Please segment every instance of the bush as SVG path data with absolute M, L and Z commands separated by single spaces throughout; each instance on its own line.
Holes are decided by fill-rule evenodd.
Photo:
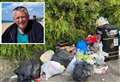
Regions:
M 37 50 L 46 50 L 51 49 L 55 50 L 56 43 L 59 41 L 67 41 L 71 43 L 75 43 L 78 39 L 83 38 L 84 38 L 87 36 L 88 32 L 95 32 L 95 22 L 97 18 L 101 16 L 105 16 L 109 20 L 111 24 L 113 24 L 119 28 L 120 28 L 120 0 L 42 0 L 40 1 L 45 1 L 46 5 L 45 17 L 45 38 L 46 42 L 45 45 L 0 45 L 0 56 L 8 57 L 12 58 L 23 59 L 30 58 L 33 52 Z M 7 0 L 1 0 L 4 1 L 9 1 Z M 31 0 L 25 0 L 28 1 L 33 1 Z M 36 0 L 34 1 L 38 1 L 40 0 Z M 13 0 L 8 0 L 11 1 Z

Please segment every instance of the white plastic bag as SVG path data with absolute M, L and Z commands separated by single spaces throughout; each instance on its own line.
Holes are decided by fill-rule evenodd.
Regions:
M 102 45 L 103 47 L 102 42 L 98 43 L 97 43 L 93 46 L 96 46 L 94 47 L 98 49 L 96 53 L 93 54 L 94 58 L 95 56 L 96 63 L 100 65 L 105 64 L 104 59 L 105 61 L 105 57 L 108 57 L 108 53 L 107 53 L 102 50 Z
M 75 66 L 76 61 L 76 57 L 74 55 L 74 57 L 67 67 L 66 72 L 70 73 L 71 74 L 72 74 Z
M 45 80 L 49 80 L 47 79 L 51 77 L 54 75 L 62 73 L 65 69 L 66 68 L 59 63 L 54 61 L 49 61 L 45 63 L 44 63 L 41 68 L 41 75 L 44 74 L 45 74 Z
M 100 54 L 96 53 L 93 54 L 95 58 L 95 63 L 100 65 L 105 64 L 104 59 L 105 61 L 105 57 Z

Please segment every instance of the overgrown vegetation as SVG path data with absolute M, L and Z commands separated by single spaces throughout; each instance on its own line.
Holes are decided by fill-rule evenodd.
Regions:
M 45 0 L 46 6 L 45 22 L 45 38 L 46 42 L 45 45 L 0 45 L 0 56 L 8 57 L 12 58 L 16 58 L 21 59 L 30 58 L 33 52 L 37 50 L 42 50 L 55 49 L 56 43 L 59 41 L 69 41 L 70 43 L 74 43 L 79 39 L 86 37 L 88 32 L 95 32 L 96 27 L 95 26 L 95 22 L 98 17 L 103 16 L 107 18 L 108 18 L 109 22 L 114 25 L 119 29 L 120 29 L 120 0 Z M 15 1 L 13 0 L 1 0 L 4 1 Z M 31 0 L 24 0 L 25 1 L 33 1 Z M 22 1 L 22 0 L 18 0 L 18 1 Z M 35 1 L 39 1 L 39 0 L 35 0 Z M 41 0 L 41 1 L 45 1 L 43 0 Z
M 44 0 L 2 0 L 0 1 L 7 2 L 24 2 L 22 1 L 26 2 L 24 1 L 29 2 L 33 2 L 37 1 L 35 2 L 46 1 Z

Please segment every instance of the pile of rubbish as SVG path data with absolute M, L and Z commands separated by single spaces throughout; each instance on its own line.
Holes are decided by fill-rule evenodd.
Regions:
M 52 76 L 60 74 L 64 72 L 65 71 L 71 74 L 73 80 L 78 81 L 83 81 L 85 80 L 94 73 L 100 74 L 104 74 L 108 70 L 108 66 L 105 64 L 104 59 L 105 61 L 105 56 L 108 56 L 108 54 L 101 50 L 101 47 L 100 42 L 97 47 L 97 43 L 95 44 L 96 46 L 94 46 L 96 50 L 98 48 L 99 50 L 94 51 L 90 49 L 90 45 L 86 42 L 90 40 L 79 40 L 76 44 L 69 46 L 66 45 L 57 47 L 57 51 L 55 53 L 53 50 L 49 50 L 40 55 L 39 61 L 38 61 L 34 59 L 28 60 L 21 64 L 15 71 L 15 72 L 17 75 L 17 82 L 40 82 L 36 80 L 49 80 Z
M 68 45 L 67 42 L 61 43 L 61 42 L 57 44 L 56 49 L 56 51 L 50 50 L 47 51 L 40 55 L 39 61 L 37 61 L 33 59 L 26 61 L 20 65 L 20 67 L 15 70 L 15 72 L 17 75 L 17 82 L 41 82 L 39 81 L 43 79 L 46 80 L 50 80 L 48 79 L 55 75 L 61 74 L 66 71 L 66 72 L 70 73 L 73 79 L 73 80 L 78 81 L 84 81 L 90 76 L 95 73 L 98 74 L 106 74 L 108 69 L 108 67 L 106 63 L 105 62 L 105 57 L 108 57 L 108 53 L 104 52 L 103 49 L 103 45 L 101 41 L 100 42 L 98 37 L 97 39 L 97 35 L 90 33 L 85 39 L 79 40 L 75 43 L 77 44 Z

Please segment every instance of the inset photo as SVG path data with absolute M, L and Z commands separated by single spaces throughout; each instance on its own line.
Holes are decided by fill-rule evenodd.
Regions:
M 45 43 L 45 2 L 3 2 L 2 4 L 1 2 L 2 10 L 2 30 L 1 43 L 4 44 L 34 44 L 38 43 L 43 44 Z

